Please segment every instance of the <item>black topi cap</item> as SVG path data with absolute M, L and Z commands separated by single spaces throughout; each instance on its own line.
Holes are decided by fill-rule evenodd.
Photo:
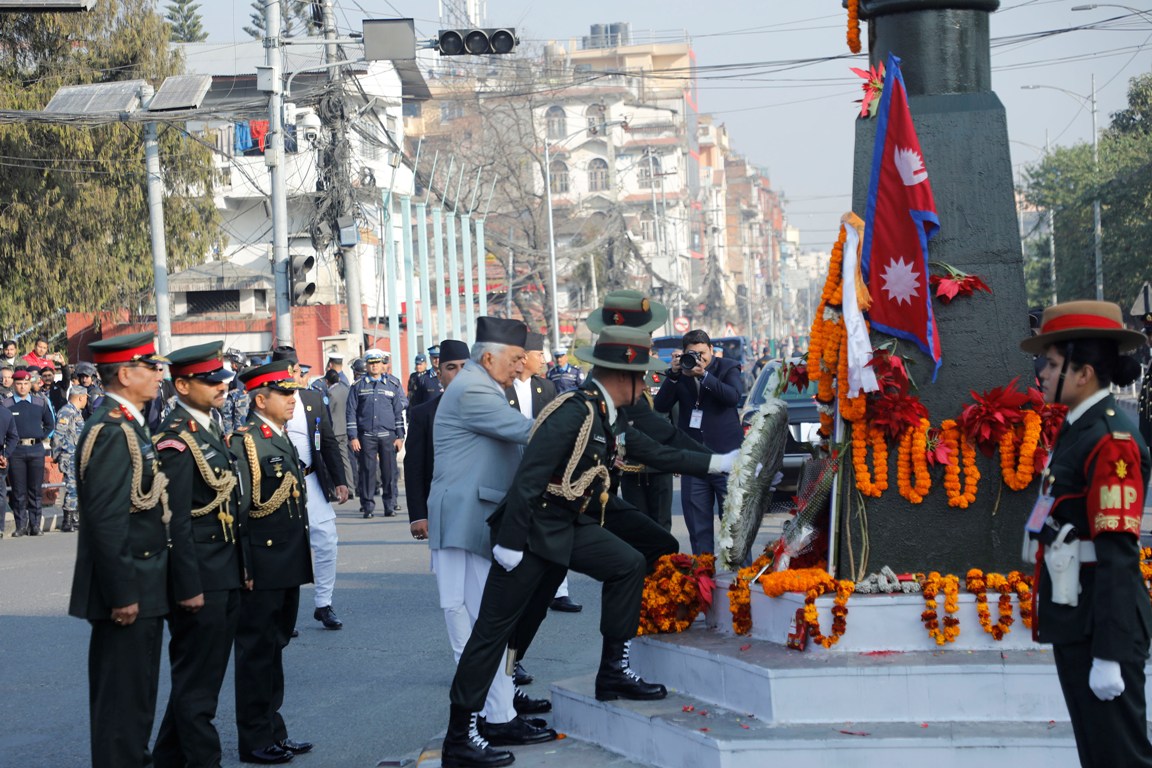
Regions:
M 449 361 L 466 360 L 470 358 L 468 346 L 462 341 L 451 339 L 444 339 L 438 347 L 442 361 Z
M 477 325 L 476 342 L 481 343 L 492 343 L 503 344 L 522 348 L 526 346 L 528 329 L 523 322 L 512 319 L 482 316 L 477 319 Z

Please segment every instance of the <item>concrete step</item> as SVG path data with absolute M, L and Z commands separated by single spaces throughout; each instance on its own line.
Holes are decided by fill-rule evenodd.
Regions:
M 925 764 L 938 768 L 968 768 L 985 763 L 1025 768 L 1072 768 L 1079 763 L 1069 723 L 996 721 L 976 722 L 889 722 L 828 720 L 816 723 L 770 723 L 741 711 L 714 706 L 699 698 L 673 692 L 664 700 L 652 702 L 597 702 L 594 697 L 594 675 L 561 681 L 552 687 L 553 725 L 570 736 L 592 743 L 643 764 L 663 768 L 762 768 L 767 765 L 803 765 L 807 768 L 884 768 Z
M 793 651 L 771 642 L 705 630 L 699 622 L 687 633 L 643 637 L 631 643 L 631 667 L 643 677 L 708 703 L 753 715 L 762 721 L 780 724 L 850 721 L 923 722 L 1068 721 L 1068 717 L 1050 653 L 1042 651 L 821 654 Z

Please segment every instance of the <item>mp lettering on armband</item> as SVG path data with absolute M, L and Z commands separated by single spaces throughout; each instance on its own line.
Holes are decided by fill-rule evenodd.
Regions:
M 1088 514 L 1092 536 L 1106 532 L 1128 533 L 1139 537 L 1144 504 L 1144 487 L 1140 471 L 1140 459 L 1138 443 L 1129 439 L 1118 439 L 1114 434 L 1105 437 L 1097 447 L 1094 467 L 1089 492 L 1087 496 Z

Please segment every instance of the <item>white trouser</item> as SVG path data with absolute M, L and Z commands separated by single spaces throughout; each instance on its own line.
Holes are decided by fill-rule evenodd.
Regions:
M 315 607 L 319 608 L 332 605 L 332 598 L 336 577 L 338 540 L 335 514 L 325 496 L 315 473 L 306 477 L 307 500 L 310 542 L 312 554 L 315 590 L 314 595 Z
M 436 575 L 441 607 L 444 612 L 449 639 L 456 661 L 460 659 L 477 617 L 485 584 L 492 562 L 481 556 L 460 548 L 432 549 L 432 566 Z M 516 717 L 513 679 L 500 668 L 489 689 L 482 714 L 492 723 L 507 723 Z

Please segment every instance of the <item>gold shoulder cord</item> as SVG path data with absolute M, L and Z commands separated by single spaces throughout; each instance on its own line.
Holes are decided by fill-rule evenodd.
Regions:
M 171 519 L 167 492 L 168 478 L 161 470 L 155 473 L 150 491 L 146 495 L 141 492 L 143 469 L 143 458 L 133 428 L 126 423 L 120 422 L 120 426 L 125 433 L 132 465 L 132 477 L 130 485 L 131 514 L 148 511 L 160 504 L 162 508 L 161 522 L 167 527 Z M 104 424 L 96 424 L 90 432 L 84 445 L 79 466 L 79 474 L 82 478 L 85 473 L 95 446 L 97 436 Z
M 288 498 L 290 493 L 293 498 L 299 498 L 300 494 L 296 486 L 298 482 L 296 476 L 290 472 L 285 475 L 281 484 L 267 501 L 259 501 L 259 492 L 262 476 L 255 444 L 251 434 L 245 433 L 244 438 L 245 452 L 249 465 L 252 477 L 251 485 L 252 489 L 252 504 L 249 516 L 254 519 L 266 517 L 280 508 Z
M 588 413 L 582 424 L 573 447 L 573 451 L 563 472 L 561 484 L 549 483 L 546 491 L 571 501 L 581 498 L 593 482 L 599 477 L 603 482 L 602 491 L 599 498 L 601 505 L 601 515 L 600 524 L 604 524 L 605 509 L 609 498 L 607 490 L 610 483 L 610 469 L 602 464 L 598 464 L 588 469 L 573 481 L 573 475 L 580 460 L 586 450 L 595 417 L 595 409 L 592 403 L 585 401 Z M 530 433 L 529 440 L 546 418 L 576 393 L 569 392 L 561 395 L 549 403 L 538 416 Z
M 205 506 L 191 510 L 191 516 L 195 518 L 204 516 L 215 509 L 219 509 L 217 516 L 221 523 L 226 542 L 232 539 L 231 528 L 234 518 L 229 509 L 229 502 L 231 494 L 237 483 L 235 475 L 230 472 L 217 478 L 195 439 L 185 429 L 177 434 L 187 444 L 199 472 L 206 485 L 215 493 L 215 497 Z

